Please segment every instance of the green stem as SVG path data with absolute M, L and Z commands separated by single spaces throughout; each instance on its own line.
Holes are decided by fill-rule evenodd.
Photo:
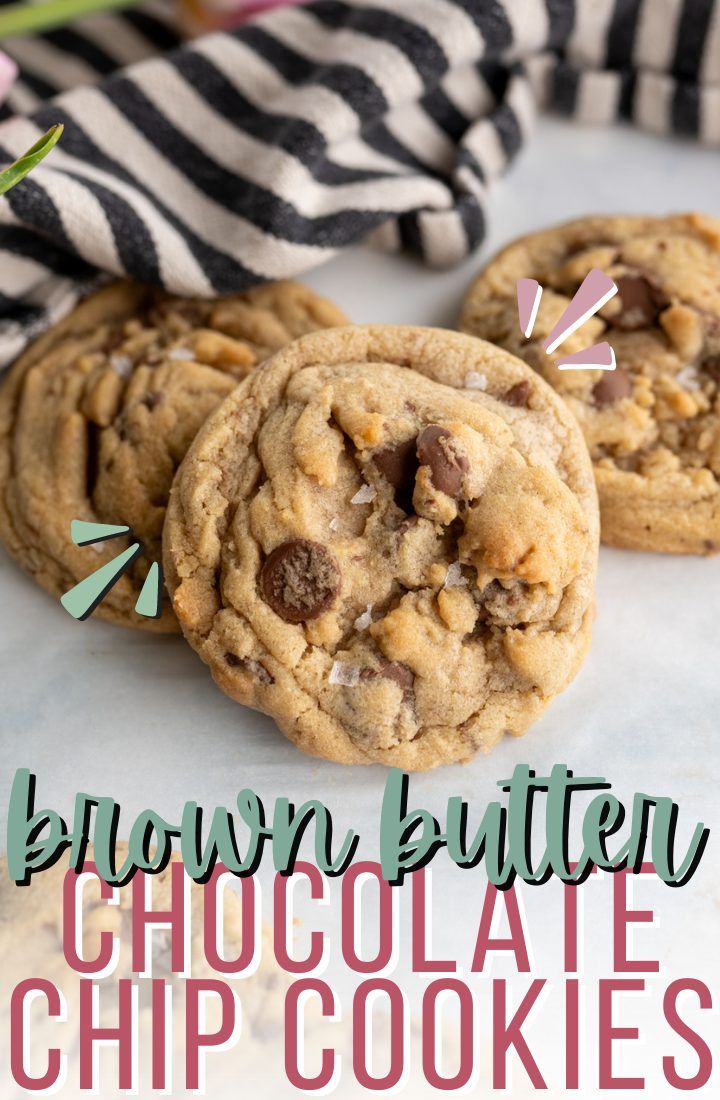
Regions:
M 46 0 L 42 3 L 16 3 L 0 8 L 0 39 L 17 35 L 42 32 L 68 23 L 83 16 L 103 11 L 133 6 L 141 0 Z
M 11 165 L 4 169 L 0 170 L 0 196 L 18 183 L 38 164 L 44 159 L 57 143 L 63 132 L 63 124 L 57 124 L 47 131 L 30 149 Z

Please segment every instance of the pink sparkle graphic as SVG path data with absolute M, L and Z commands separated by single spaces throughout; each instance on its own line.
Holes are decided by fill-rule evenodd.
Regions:
M 611 278 L 595 267 L 588 274 L 558 321 L 542 345 L 546 354 L 550 354 L 590 317 L 599 311 L 605 303 L 617 293 L 618 288 Z M 614 371 L 616 367 L 614 350 L 606 340 L 558 360 L 556 364 L 560 370 L 587 369 Z M 543 290 L 537 280 L 523 277 L 516 282 L 519 324 L 525 337 L 529 339 L 534 327 Z
M 559 320 L 543 343 L 546 353 L 550 354 L 590 317 L 599 311 L 605 303 L 617 293 L 617 287 L 613 280 L 599 269 L 594 268 L 587 275 Z
M 556 361 L 556 365 L 560 370 L 579 369 L 598 369 L 606 371 L 613 371 L 616 367 L 614 350 L 607 341 L 603 341 Z
M 535 279 L 523 278 L 517 281 L 517 292 L 518 312 L 521 330 L 527 339 L 531 335 L 535 322 L 542 294 L 542 287 Z

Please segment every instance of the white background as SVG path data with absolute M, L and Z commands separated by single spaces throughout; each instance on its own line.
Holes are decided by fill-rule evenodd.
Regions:
M 215 688 L 208 671 L 183 640 L 127 631 L 92 620 L 79 625 L 0 553 L 0 849 L 4 848 L 8 794 L 15 769 L 28 766 L 38 776 L 38 802 L 70 815 L 77 791 L 112 796 L 122 805 L 125 834 L 135 814 L 149 806 L 176 821 L 186 800 L 232 806 L 238 789 L 251 785 L 269 805 L 280 794 L 297 802 L 318 796 L 333 810 L 338 831 L 351 825 L 363 836 L 361 854 L 373 855 L 385 772 L 379 767 L 348 769 L 303 757 L 279 734 L 271 720 L 235 705 Z M 412 778 L 411 802 L 441 814 L 450 794 L 468 798 L 478 821 L 485 801 L 496 796 L 496 783 L 522 761 L 544 775 L 554 762 L 565 762 L 578 774 L 605 775 L 625 800 L 636 791 L 671 795 L 680 804 L 680 837 L 698 820 L 718 827 L 717 771 L 720 765 L 720 558 L 708 560 L 602 550 L 597 598 L 598 614 L 591 654 L 574 684 L 522 740 L 507 739 L 490 757 Z M 507 239 L 573 216 L 590 213 L 704 210 L 719 216 L 718 153 L 624 129 L 598 131 L 547 120 L 491 196 L 488 238 L 480 254 L 462 268 L 438 274 L 409 260 L 353 249 L 306 277 L 312 286 L 334 298 L 353 320 L 453 325 L 464 290 L 477 266 Z M 720 862 L 713 835 L 701 869 L 692 884 L 680 891 L 645 883 L 642 897 L 659 907 L 661 927 L 638 932 L 638 944 L 665 961 L 668 976 L 694 975 L 716 982 L 716 1000 L 720 1000 L 720 951 L 717 945 Z M 445 873 L 442 852 L 434 864 L 436 881 L 446 882 L 434 919 L 442 942 L 458 949 L 477 921 L 482 893 L 479 873 Z M 545 974 L 557 964 L 557 890 L 552 886 L 526 892 L 525 906 L 539 974 Z M 591 957 L 597 962 L 608 940 L 602 909 L 589 906 Z M 666 1095 L 655 1076 L 660 1057 L 655 1046 L 637 1054 L 648 1075 L 649 1095 Z M 657 997 L 638 1006 L 628 1002 L 626 1023 L 656 1016 Z M 538 1025 L 558 1049 L 558 1012 L 549 1010 Z M 719 1051 L 717 1016 L 703 1030 Z M 662 1054 L 678 1047 L 661 1028 Z M 632 1043 L 618 1065 L 633 1066 Z M 547 1095 L 564 1096 L 556 1076 Z M 701 1096 L 715 1095 L 719 1073 Z M 594 1096 L 592 1065 L 585 1097 Z

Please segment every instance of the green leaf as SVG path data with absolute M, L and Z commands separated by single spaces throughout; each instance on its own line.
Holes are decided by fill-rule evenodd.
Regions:
M 0 170 L 0 196 L 18 183 L 48 155 L 60 138 L 64 128 L 62 124 L 57 124 L 52 127 L 22 156 L 7 168 Z
M 41 3 L 29 3 L 25 0 L 0 6 L 0 41 L 15 35 L 37 34 L 62 26 L 87 15 L 109 10 L 129 7 L 137 4 L 140 0 L 45 0 Z

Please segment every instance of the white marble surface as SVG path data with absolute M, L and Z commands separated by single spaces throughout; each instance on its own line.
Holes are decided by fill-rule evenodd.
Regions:
M 76 791 L 113 796 L 123 807 L 123 823 L 150 805 L 173 820 L 189 798 L 207 806 L 231 805 L 240 787 L 253 786 L 269 804 L 280 793 L 295 800 L 319 796 L 333 809 L 338 828 L 351 825 L 363 835 L 362 851 L 372 854 L 385 772 L 379 767 L 350 770 L 302 757 L 281 737 L 270 720 L 234 705 L 215 688 L 205 667 L 183 641 L 129 632 L 93 620 L 78 625 L 0 554 L 0 849 L 4 847 L 7 800 L 14 769 L 27 766 L 38 775 L 38 801 L 70 814 Z M 518 761 L 542 771 L 562 761 L 581 773 L 607 776 L 626 799 L 635 791 L 672 795 L 681 807 L 680 834 L 698 819 L 719 826 L 716 770 L 720 767 L 719 676 L 720 560 L 695 560 L 604 550 L 601 557 L 597 623 L 591 655 L 576 681 L 523 740 L 506 740 L 491 757 L 412 779 L 412 799 L 439 812 L 450 794 L 465 795 L 478 810 Z M 658 211 L 698 208 L 719 214 L 718 153 L 625 130 L 596 131 L 545 120 L 538 135 L 492 195 L 488 239 L 480 255 L 459 270 L 431 273 L 410 260 L 353 250 L 307 277 L 312 286 L 333 296 L 356 321 L 392 321 L 452 325 L 463 290 L 478 262 L 515 235 L 578 214 L 609 211 Z M 720 855 L 713 835 L 700 871 L 691 885 L 680 891 L 652 888 L 663 918 L 660 932 L 642 931 L 664 956 L 670 973 L 719 974 L 716 936 Z M 442 912 L 443 936 L 457 935 L 479 890 L 470 874 L 447 875 L 450 904 Z M 529 919 L 536 922 L 536 956 L 556 949 L 553 890 L 530 891 Z

